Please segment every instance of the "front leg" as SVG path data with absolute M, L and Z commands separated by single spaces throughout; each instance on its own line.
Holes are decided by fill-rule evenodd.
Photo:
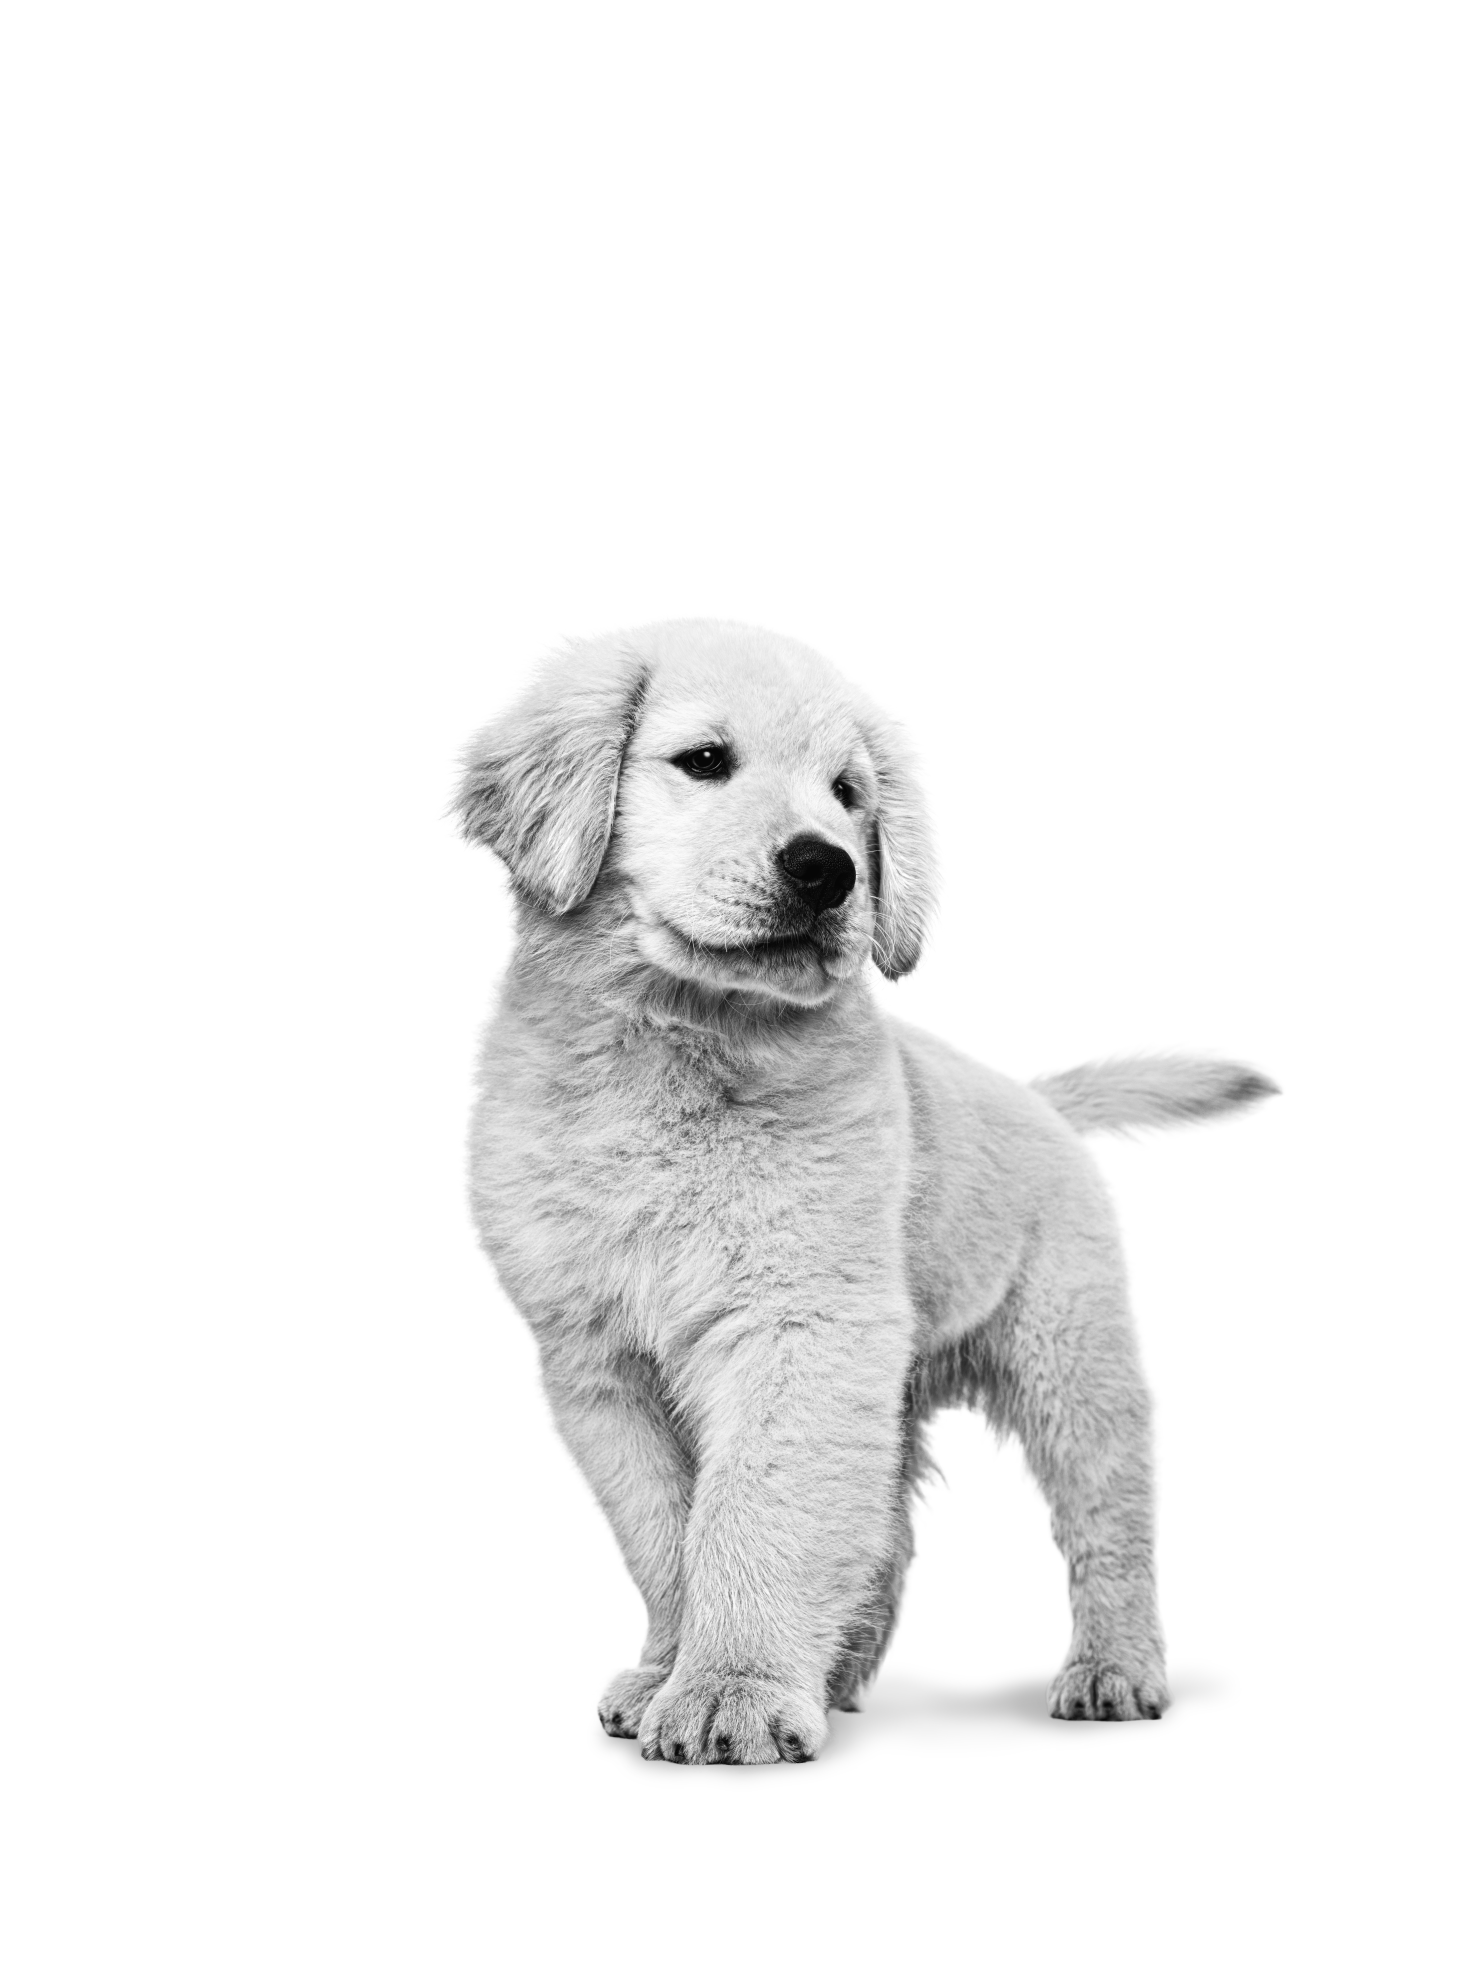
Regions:
M 645 1757 L 685 1762 L 751 1763 L 810 1760 L 824 1741 L 830 1676 L 845 1647 L 900 1570 L 904 1442 L 902 1400 L 912 1343 L 913 1321 L 905 1295 L 855 1287 L 814 1287 L 795 1295 L 785 1312 L 770 1307 L 727 1314 L 689 1345 L 676 1371 L 676 1393 L 695 1442 L 698 1466 L 684 1550 L 685 1614 L 674 1670 L 644 1714 L 639 1736 Z
M 647 1705 L 673 1668 L 679 1641 L 684 1595 L 682 1550 L 692 1485 L 691 1458 L 676 1430 L 657 1367 L 649 1357 L 631 1352 L 593 1353 L 587 1342 L 558 1335 L 543 1342 L 543 1376 L 557 1425 L 609 1519 L 628 1568 L 646 1604 L 649 1626 L 637 1666 L 618 1672 L 599 1702 L 598 1715 L 605 1731 L 614 1737 L 634 1738 Z

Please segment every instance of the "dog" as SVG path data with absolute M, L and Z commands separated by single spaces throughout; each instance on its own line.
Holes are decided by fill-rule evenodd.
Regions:
M 471 1141 L 473 1217 L 506 1292 L 533 1329 L 555 1422 L 611 1523 L 649 1617 L 639 1663 L 617 1675 L 599 1704 L 601 1726 L 653 1758 L 686 1764 L 809 1761 L 823 1745 L 829 1709 L 854 1710 L 890 1639 L 911 1548 L 909 1499 L 924 1468 L 923 1427 L 939 1407 L 970 1403 L 1021 1441 L 1069 1570 L 1073 1641 L 1047 1701 L 1058 1719 L 1158 1719 L 1170 1702 L 1155 1587 L 1148 1395 L 1138 1361 L 1114 1214 L 1077 1131 L 1192 1119 L 1249 1104 L 1277 1088 L 1242 1065 L 1165 1058 L 1089 1066 L 1022 1086 L 878 1010 L 866 980 L 867 963 L 896 980 L 917 964 L 933 903 L 933 864 L 922 794 L 900 731 L 811 650 L 753 628 L 694 620 L 580 643 L 545 665 L 522 701 L 472 742 L 457 803 L 464 832 L 506 863 L 518 906 L 517 947 L 482 1052 Z

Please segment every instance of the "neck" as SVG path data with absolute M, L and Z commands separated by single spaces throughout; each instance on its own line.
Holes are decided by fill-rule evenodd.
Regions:
M 860 976 L 843 983 L 827 1002 L 813 1007 L 789 1004 L 757 992 L 716 990 L 672 976 L 654 967 L 637 952 L 626 905 L 615 891 L 602 889 L 566 916 L 553 917 L 525 904 L 520 907 L 517 944 L 507 983 L 507 1005 L 561 1034 L 579 1057 L 617 1048 L 667 1047 L 682 1058 L 707 1060 L 739 1070 L 777 1066 L 801 1046 L 816 1048 L 869 998 Z

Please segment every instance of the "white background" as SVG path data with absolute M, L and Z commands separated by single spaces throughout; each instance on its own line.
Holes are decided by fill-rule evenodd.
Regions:
M 1477 1780 L 1477 785 L 1480 69 L 1476 10 L 1427 4 L 822 6 L 53 5 L 9 9 L 0 69 L 4 220 L 9 1126 L 2 1685 L 11 1975 L 943 1974 L 1463 1973 Z M 1176 1710 L 1158 1726 L 1052 1725 L 1040 1700 L 1068 1639 L 1062 1570 L 1020 1460 L 964 1415 L 945 1420 L 900 1638 L 872 1702 L 809 1768 L 676 1770 L 601 1737 L 593 1705 L 642 1628 L 614 1547 L 547 1421 L 528 1340 L 476 1250 L 462 1203 L 462 1138 L 474 1037 L 510 939 L 504 882 L 443 816 L 460 744 L 562 637 L 695 612 L 757 621 L 817 644 L 907 721 L 923 753 L 947 874 L 936 940 L 889 1004 L 1020 1075 L 1119 1050 L 1192 1048 L 1249 1057 L 1286 1090 L 1258 1116 L 1102 1150 L 1123 1213 L 1160 1435 L 1162 1568 Z

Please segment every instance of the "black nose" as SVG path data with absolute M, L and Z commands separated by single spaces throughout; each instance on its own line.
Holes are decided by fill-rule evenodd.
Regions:
M 856 873 L 853 861 L 844 849 L 817 836 L 801 835 L 789 841 L 777 854 L 777 860 L 795 892 L 818 915 L 836 906 L 846 898 L 855 885 Z

